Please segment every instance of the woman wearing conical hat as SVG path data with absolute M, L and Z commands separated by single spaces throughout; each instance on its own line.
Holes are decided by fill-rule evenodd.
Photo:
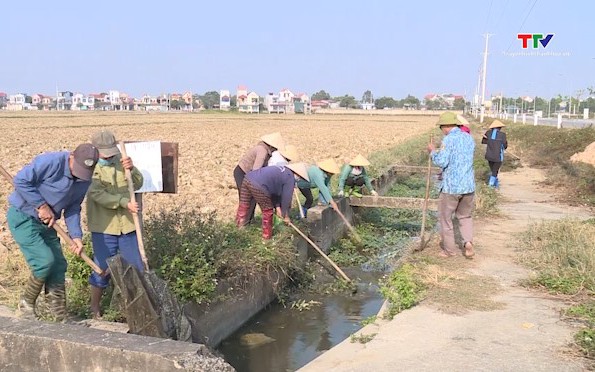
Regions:
M 344 194 L 344 187 L 346 186 L 350 189 L 347 191 L 348 197 L 351 192 L 355 196 L 361 197 L 361 193 L 355 191 L 356 186 L 360 188 L 365 185 L 370 193 L 374 196 L 378 195 L 376 191 L 374 190 L 369 177 L 367 174 L 365 167 L 370 165 L 369 161 L 361 155 L 358 155 L 348 163 L 343 166 L 339 179 L 339 189 L 338 196 L 342 197 Z
M 290 223 L 289 212 L 296 181 L 301 180 L 308 182 L 307 166 L 303 163 L 292 163 L 285 166 L 268 166 L 249 172 L 245 177 L 241 186 L 241 195 L 236 217 L 236 223 L 239 228 L 243 228 L 248 222 L 248 211 L 251 200 L 255 199 L 262 211 L 262 235 L 263 239 L 271 239 L 273 231 L 273 217 L 275 209 L 277 210 L 277 215 L 283 219 L 286 223 Z
M 334 210 L 339 210 L 336 202 L 332 199 L 332 195 L 330 189 L 330 182 L 332 175 L 337 174 L 341 171 L 333 159 L 327 159 L 319 162 L 315 165 L 311 165 L 308 169 L 309 182 L 301 181 L 298 182 L 298 187 L 306 199 L 306 200 L 302 208 L 305 216 L 307 214 L 307 210 L 312 207 L 313 201 L 312 188 L 318 188 L 319 192 L 319 202 L 323 205 L 330 204 Z
M 239 198 L 241 197 L 240 192 L 241 186 L 244 178 L 247 173 L 253 170 L 256 170 L 266 166 L 269 159 L 273 152 L 285 148 L 285 144 L 280 133 L 276 132 L 262 136 L 260 142 L 255 146 L 246 152 L 240 160 L 234 170 L 234 177 L 238 191 Z M 248 214 L 249 212 L 249 221 L 253 220 L 256 203 L 254 200 L 250 204 Z
M 491 172 L 490 177 L 487 184 L 492 187 L 499 187 L 498 174 L 504 159 L 504 150 L 507 149 L 507 141 L 506 134 L 501 129 L 506 126 L 498 120 L 494 120 L 482 138 L 482 143 L 487 145 L 485 157 L 488 161 Z
M 298 157 L 297 148 L 292 145 L 286 145 L 284 149 L 280 149 L 273 152 L 268 162 L 267 166 L 273 166 L 275 165 L 280 166 L 284 166 L 292 162 L 298 162 Z

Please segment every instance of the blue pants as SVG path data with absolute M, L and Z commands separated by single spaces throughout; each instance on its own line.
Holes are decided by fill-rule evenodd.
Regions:
M 139 271 L 143 272 L 143 265 L 138 246 L 136 232 L 132 232 L 127 234 L 118 235 L 114 235 L 92 232 L 92 240 L 94 255 L 94 262 L 103 270 L 108 269 L 107 259 L 114 256 L 119 253 L 126 262 L 136 267 Z M 93 272 L 89 279 L 89 283 L 94 286 L 100 288 L 106 288 L 109 284 L 110 275 L 103 277 Z

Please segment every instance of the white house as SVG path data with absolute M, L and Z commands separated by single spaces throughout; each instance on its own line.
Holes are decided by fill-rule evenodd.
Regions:
M 239 112 L 254 113 L 259 113 L 259 96 L 257 93 L 253 92 L 248 93 L 246 86 L 238 86 L 237 91 L 237 106 Z
M 228 111 L 230 109 L 231 101 L 231 96 L 229 90 L 220 90 L 220 110 Z

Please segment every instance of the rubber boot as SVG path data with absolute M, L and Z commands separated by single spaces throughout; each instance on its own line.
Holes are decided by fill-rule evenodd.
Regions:
M 240 203 L 237 210 L 235 222 L 236 222 L 237 227 L 241 228 L 247 225 L 248 221 L 248 215 L 250 207 L 250 203 Z
M 499 181 L 497 177 L 495 177 L 495 182 L 494 186 L 495 188 L 499 188 Z
M 102 314 L 101 313 L 101 309 L 100 304 L 104 289 L 102 288 L 91 285 L 91 292 L 90 309 L 94 320 L 95 319 L 101 319 Z
M 303 206 L 301 206 L 299 207 L 303 210 L 302 211 L 305 219 L 306 217 L 307 219 L 308 209 Z
M 273 209 L 262 210 L 262 238 L 266 240 L 270 239 L 272 238 L 273 228 Z
M 66 302 L 65 283 L 54 283 L 46 286 L 48 292 L 46 296 L 46 301 L 47 301 L 50 313 L 53 317 L 56 322 L 62 322 L 66 320 L 67 313 L 66 310 Z
M 496 187 L 497 178 L 493 176 L 490 176 L 488 183 L 488 186 L 492 187 Z
M 32 275 L 31 275 L 25 287 L 24 293 L 21 296 L 20 300 L 18 304 L 18 308 L 22 313 L 21 317 L 26 319 L 30 319 L 35 320 L 37 315 L 35 306 L 37 298 L 39 295 L 44 284 L 44 281 L 36 278 Z

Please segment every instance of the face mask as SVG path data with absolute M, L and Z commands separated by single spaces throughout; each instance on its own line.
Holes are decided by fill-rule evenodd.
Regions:
M 114 162 L 114 157 L 112 157 L 108 159 L 99 158 L 98 160 L 98 164 L 103 165 L 101 166 L 105 166 L 112 165 Z

